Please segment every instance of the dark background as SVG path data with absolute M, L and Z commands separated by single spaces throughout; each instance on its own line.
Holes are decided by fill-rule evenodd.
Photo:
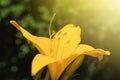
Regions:
M 120 7 L 119 9 L 120 1 L 118 0 L 18 0 L 0 0 L 0 80 L 33 80 L 31 76 L 31 62 L 33 58 L 38 52 L 34 47 L 33 45 L 29 44 L 28 44 L 26 40 L 18 30 L 12 26 L 9 22 L 12 18 L 13 19 L 20 23 L 19 24 L 33 34 L 38 36 L 42 36 L 47 37 L 48 35 L 48 26 L 53 13 L 56 13 L 56 16 L 52 25 L 53 29 L 57 31 L 58 30 L 64 26 L 65 24 L 72 23 L 80 26 L 82 30 L 82 43 L 88 44 L 95 47 L 96 48 L 100 48 L 111 51 L 111 55 L 109 57 L 105 56 L 103 60 L 100 62 L 96 61 L 98 60 L 88 56 L 87 55 L 82 65 L 75 73 L 71 78 L 73 80 L 105 80 L 120 80 L 120 61 L 119 63 L 120 57 L 120 35 L 119 37 L 120 29 Z

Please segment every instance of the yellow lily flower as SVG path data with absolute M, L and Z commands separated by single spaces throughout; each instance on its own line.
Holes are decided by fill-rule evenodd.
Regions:
M 51 38 L 42 37 L 38 37 L 31 34 L 20 26 L 21 25 L 18 25 L 16 21 L 12 20 L 9 22 L 19 30 L 21 31 L 25 38 L 26 38 L 37 48 L 40 53 L 35 56 L 32 62 L 32 68 L 31 72 L 32 76 L 33 76 L 40 71 L 43 67 L 48 66 L 49 72 L 51 76 L 51 80 L 58 80 L 61 75 L 65 69 L 66 69 L 68 65 L 74 61 L 78 56 L 83 55 L 87 55 L 91 56 L 96 57 L 100 60 L 102 60 L 104 54 L 105 55 L 110 55 L 110 53 L 109 51 L 105 51 L 101 49 L 96 49 L 88 45 L 84 44 L 79 44 L 81 40 L 80 36 L 81 32 L 81 30 L 79 26 L 76 26 L 72 24 L 69 24 L 65 26 L 59 31 Z

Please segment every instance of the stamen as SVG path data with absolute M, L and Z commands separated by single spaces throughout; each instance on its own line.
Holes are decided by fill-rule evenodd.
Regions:
M 51 35 L 50 36 L 50 40 L 52 38 L 55 33 L 55 31 L 53 30 Z
M 51 26 L 56 14 L 57 13 L 54 13 L 50 21 L 49 28 L 49 37 L 51 38 L 52 33 L 51 32 Z
M 55 33 L 56 32 L 51 33 L 51 26 L 53 21 L 56 14 L 57 13 L 54 13 L 50 21 L 49 28 L 49 29 L 48 33 L 49 31 L 49 36 L 51 43 L 50 47 L 51 49 L 51 53 L 52 51 L 52 43 L 51 39 L 52 37 Z

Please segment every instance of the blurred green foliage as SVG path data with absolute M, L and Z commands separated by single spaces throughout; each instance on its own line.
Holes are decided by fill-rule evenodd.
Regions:
M 9 20 L 13 19 L 19 22 L 20 25 L 26 29 L 31 33 L 38 36 L 48 36 L 48 26 L 53 13 L 57 14 L 54 21 L 52 25 L 54 30 L 58 30 L 64 26 L 64 25 L 69 23 L 73 23 L 77 25 L 80 25 L 82 29 L 82 42 L 80 43 L 86 43 L 96 47 L 97 48 L 101 48 L 106 49 L 111 51 L 111 55 L 108 61 L 108 58 L 105 58 L 102 62 L 98 63 L 96 59 L 92 59 L 87 56 L 83 64 L 76 72 L 71 78 L 73 80 L 80 80 L 78 79 L 85 80 L 119 80 L 120 78 L 118 74 L 120 73 L 120 66 L 119 59 L 120 55 L 119 52 L 120 42 L 120 38 L 119 34 L 120 30 L 119 25 L 120 27 L 120 11 L 119 7 L 120 3 L 119 0 L 87 0 L 0 0 L 0 49 L 1 53 L 0 60 L 0 79 L 3 80 L 32 80 L 32 78 L 30 75 L 31 67 L 31 63 L 33 58 L 38 51 L 35 49 L 33 45 L 27 43 L 26 39 L 24 38 L 22 34 L 9 24 Z

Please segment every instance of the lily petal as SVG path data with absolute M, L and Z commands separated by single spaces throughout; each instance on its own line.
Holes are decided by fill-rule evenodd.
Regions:
M 32 42 L 38 50 L 40 52 L 47 55 L 50 51 L 50 39 L 42 37 L 38 37 L 31 34 L 19 25 L 16 21 L 12 20 L 11 19 L 10 23 L 19 30 L 21 31 L 24 36 L 24 37 L 28 39 L 28 41 Z
M 32 73 L 31 71 L 33 77 L 37 72 L 38 72 L 44 67 L 49 64 L 55 62 L 56 60 L 50 57 L 42 55 L 43 54 L 37 54 L 34 58 L 32 62 Z
M 57 33 L 56 34 L 54 37 L 52 44 L 52 46 L 53 50 L 54 48 L 53 53 L 55 53 L 57 57 L 57 59 L 61 59 L 69 56 L 70 53 L 71 55 L 71 53 L 78 44 L 79 42 L 80 44 L 81 38 L 80 39 L 81 30 L 79 26 L 76 26 L 72 24 L 67 24 L 69 25 L 64 26 L 64 28 L 63 28 Z
M 103 55 L 110 55 L 110 52 L 109 51 L 105 51 L 101 49 L 97 49 L 93 50 L 83 53 L 90 56 L 97 57 L 100 62 L 103 58 Z
M 63 74 L 61 78 L 61 80 L 69 80 L 70 76 L 80 67 L 84 59 L 84 55 L 80 55 L 82 56 L 79 56 L 72 62 L 71 63 L 66 69 Z
M 110 52 L 109 51 L 105 51 L 101 49 L 95 49 L 91 46 L 83 44 L 80 44 L 76 50 L 75 51 L 75 55 L 76 53 L 82 55 L 87 55 L 95 57 L 97 57 L 99 61 L 103 59 L 103 55 L 110 55 Z
M 54 80 L 58 80 L 61 75 L 70 63 L 74 61 L 79 55 L 77 53 L 76 55 L 72 55 L 69 57 L 61 60 L 48 65 L 49 70 L 51 74 L 51 79 Z M 53 72 L 54 72 L 54 73 L 53 74 Z

